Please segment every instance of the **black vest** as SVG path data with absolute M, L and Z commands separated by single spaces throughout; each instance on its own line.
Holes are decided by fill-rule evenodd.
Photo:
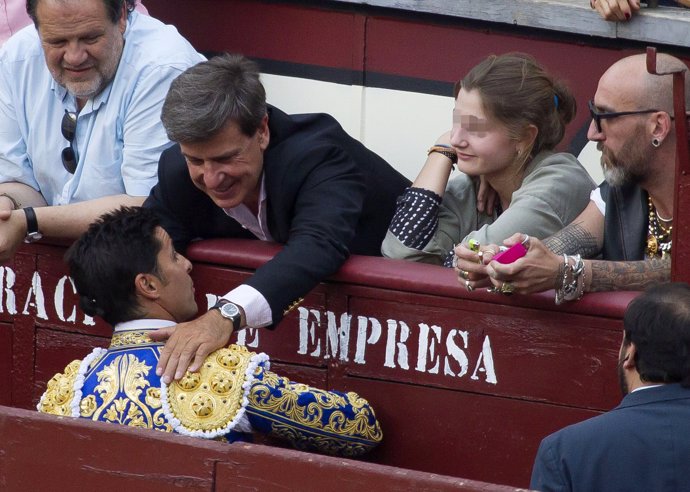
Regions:
M 648 193 L 636 185 L 629 185 L 617 187 L 610 187 L 605 181 L 600 187 L 602 198 L 606 203 L 606 208 L 604 232 L 604 239 L 602 252 L 604 260 L 615 261 L 628 261 L 643 260 L 645 256 L 645 250 L 648 227 Z

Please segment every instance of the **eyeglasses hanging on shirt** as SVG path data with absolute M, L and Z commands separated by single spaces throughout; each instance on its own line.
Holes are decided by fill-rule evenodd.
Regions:
M 75 151 L 73 145 L 76 133 L 77 119 L 77 113 L 66 110 L 62 119 L 61 126 L 62 136 L 69 142 L 69 146 L 64 148 L 61 153 L 62 163 L 65 169 L 71 174 L 75 173 L 77 166 L 77 160 Z

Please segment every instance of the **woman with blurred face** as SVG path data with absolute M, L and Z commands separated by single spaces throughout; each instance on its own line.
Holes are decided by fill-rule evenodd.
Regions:
M 572 221 L 586 206 L 594 184 L 587 172 L 571 154 L 553 152 L 562 138 L 566 125 L 575 117 L 576 103 L 569 89 L 550 75 L 531 56 L 513 53 L 489 57 L 473 68 L 456 86 L 452 129 L 440 137 L 429 150 L 427 160 L 412 186 L 398 199 L 398 207 L 382 247 L 384 256 L 452 266 L 454 245 L 472 240 L 481 244 L 499 244 L 517 231 L 541 238 L 551 235 Z M 481 189 L 495 192 L 495 206 L 488 207 L 478 199 Z M 455 164 L 459 175 L 448 181 Z

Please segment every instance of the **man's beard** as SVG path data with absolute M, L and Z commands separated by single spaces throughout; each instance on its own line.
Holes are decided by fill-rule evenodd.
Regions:
M 106 81 L 102 74 L 99 73 L 87 81 L 75 82 L 70 81 L 62 83 L 70 94 L 77 98 L 87 99 L 95 96 L 103 90 L 109 81 Z
M 117 41 L 111 48 L 110 53 L 95 64 L 95 72 L 89 79 L 75 81 L 68 78 L 63 67 L 50 69 L 51 74 L 57 83 L 63 86 L 73 97 L 84 99 L 88 99 L 100 94 L 115 77 L 124 48 L 124 41 Z
M 614 154 L 611 150 L 604 146 L 602 142 L 598 143 L 597 148 L 602 152 L 601 159 L 602 168 L 606 182 L 611 186 L 619 186 L 631 184 L 638 184 L 644 181 L 647 174 L 649 162 L 653 157 L 648 145 L 644 143 L 643 139 L 644 133 L 640 131 L 636 131 L 624 144 L 618 154 Z

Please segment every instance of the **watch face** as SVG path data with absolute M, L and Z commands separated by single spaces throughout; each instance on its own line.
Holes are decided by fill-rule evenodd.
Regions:
M 222 315 L 227 318 L 232 318 L 240 314 L 240 312 L 238 308 L 235 304 L 231 303 L 227 303 L 223 305 L 222 305 L 220 309 Z

